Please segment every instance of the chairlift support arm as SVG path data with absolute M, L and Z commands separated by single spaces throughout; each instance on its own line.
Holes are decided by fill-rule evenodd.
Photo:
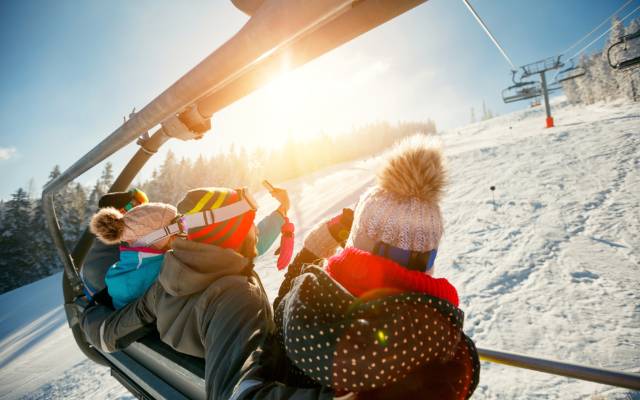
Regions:
M 589 367 L 581 365 L 563 362 L 513 353 L 490 349 L 477 348 L 481 360 L 521 368 L 572 378 L 625 388 L 633 390 L 640 390 L 640 374 L 635 373 L 621 372 L 600 368 Z

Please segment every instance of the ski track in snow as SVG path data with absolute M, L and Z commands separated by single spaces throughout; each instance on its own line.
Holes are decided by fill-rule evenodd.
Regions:
M 543 129 L 543 109 L 528 109 L 442 133 L 449 162 L 451 183 L 442 204 L 446 228 L 436 264 L 436 275 L 449 278 L 458 289 L 466 316 L 465 329 L 479 347 L 492 348 L 612 369 L 640 372 L 640 230 L 640 106 L 626 103 L 601 104 L 579 107 L 558 103 L 553 106 L 557 128 Z M 0 398 L 128 399 L 133 397 L 111 376 L 108 369 L 89 362 L 76 347 L 61 308 L 60 273 L 0 296 Z M 291 217 L 296 224 L 297 249 L 301 248 L 301 239 L 314 224 L 356 203 L 361 193 L 374 182 L 378 158 L 340 164 L 283 185 L 290 191 L 292 203 Z M 473 399 L 640 399 L 640 393 L 483 362 L 480 383 Z M 272 299 L 285 273 L 277 271 L 270 250 L 256 266 Z M 262 214 L 274 208 L 276 202 L 265 193 L 258 194 Z M 495 184 L 495 204 L 489 188 Z

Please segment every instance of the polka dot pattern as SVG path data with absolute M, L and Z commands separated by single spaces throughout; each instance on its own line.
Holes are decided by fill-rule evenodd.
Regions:
M 354 297 L 318 267 L 310 266 L 293 283 L 290 291 L 276 309 L 275 320 L 278 330 L 278 339 L 295 367 L 292 373 L 300 377 L 305 375 L 320 384 L 342 391 L 366 391 L 386 386 L 398 382 L 414 371 L 427 365 L 432 365 L 436 368 L 444 363 L 462 362 L 466 365 L 464 377 L 458 384 L 461 398 L 465 398 L 472 393 L 478 380 L 479 366 L 474 345 L 462 332 L 464 313 L 444 300 L 418 293 L 405 293 L 364 300 Z

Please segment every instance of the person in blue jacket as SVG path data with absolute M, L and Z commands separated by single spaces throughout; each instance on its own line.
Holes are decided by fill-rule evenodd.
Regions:
M 105 282 L 105 277 L 109 267 L 118 261 L 120 255 L 119 244 L 107 245 L 98 240 L 95 240 L 81 265 L 80 274 L 83 284 L 83 290 L 87 300 L 110 306 L 112 306 L 111 300 L 107 292 Z M 111 192 L 101 197 L 98 203 L 98 209 L 112 207 L 124 214 L 138 206 L 149 202 L 147 195 L 141 190 L 137 188 L 132 188 L 131 190 L 119 192 Z
M 120 258 L 106 272 L 105 283 L 114 308 L 119 309 L 142 295 L 151 285 L 157 277 L 161 267 L 165 252 L 169 249 L 172 237 L 167 237 L 153 243 L 147 244 L 140 242 L 146 235 L 171 223 L 177 217 L 177 211 L 175 207 L 165 203 L 146 203 L 133 208 L 124 214 L 119 210 L 109 206 L 100 210 L 91 218 L 90 229 L 103 244 L 110 245 L 120 244 Z

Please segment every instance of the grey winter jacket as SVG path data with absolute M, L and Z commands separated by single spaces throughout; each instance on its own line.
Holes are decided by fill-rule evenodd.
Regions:
M 108 312 L 101 306 L 88 309 L 82 319 L 83 329 L 92 343 L 105 351 L 111 352 L 122 348 L 141 336 L 149 325 L 155 324 L 162 340 L 178 351 L 205 359 L 205 378 L 207 397 L 211 399 L 310 399 L 333 398 L 332 390 L 317 387 L 305 389 L 287 386 L 276 372 L 287 370 L 276 365 L 287 357 L 281 356 L 265 358 L 260 355 L 279 349 L 273 338 L 275 329 L 270 305 L 258 277 L 253 271 L 249 260 L 234 251 L 200 243 L 176 239 L 166 256 L 158 281 L 139 299 L 115 312 Z

